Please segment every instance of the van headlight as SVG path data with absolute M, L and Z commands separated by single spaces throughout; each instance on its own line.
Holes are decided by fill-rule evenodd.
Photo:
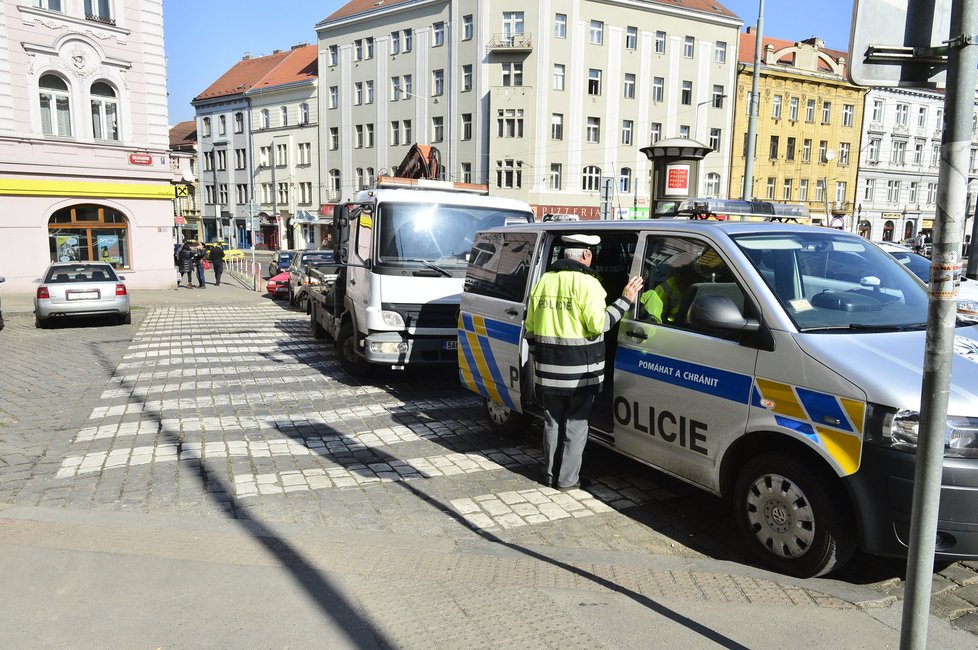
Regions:
M 920 420 L 920 415 L 918 411 L 904 409 L 898 410 L 871 404 L 865 438 L 868 442 L 912 453 L 916 453 Z M 945 430 L 945 449 L 944 456 L 950 458 L 978 458 L 978 417 L 956 416 L 947 416 Z
M 382 321 L 389 327 L 404 327 L 405 325 L 403 318 L 398 312 L 394 311 L 382 310 L 380 313 Z

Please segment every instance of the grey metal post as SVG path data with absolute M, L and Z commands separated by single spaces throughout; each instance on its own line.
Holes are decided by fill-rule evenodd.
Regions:
M 956 274 L 960 272 L 960 253 L 965 211 L 971 135 L 970 131 L 978 69 L 978 0 L 954 0 L 952 7 L 945 107 L 947 125 L 942 138 L 939 189 L 930 278 L 928 316 L 914 489 L 905 597 L 901 633 L 901 649 L 925 649 L 926 644 L 941 483 L 957 297 Z
M 765 0 L 759 0 L 758 17 L 756 27 L 754 63 L 751 92 L 749 103 L 749 116 L 747 138 L 745 149 L 745 169 L 742 190 L 742 199 L 748 201 L 753 200 L 753 168 L 755 153 L 755 144 L 759 106 L 759 89 L 760 63 L 763 44 L 763 20 Z

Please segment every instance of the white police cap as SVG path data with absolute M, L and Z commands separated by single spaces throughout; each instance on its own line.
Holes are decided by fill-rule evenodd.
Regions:
M 562 235 L 561 239 L 566 244 L 570 245 L 570 247 L 582 247 L 595 246 L 599 244 L 601 240 L 598 235 L 576 234 L 572 234 L 568 235 Z

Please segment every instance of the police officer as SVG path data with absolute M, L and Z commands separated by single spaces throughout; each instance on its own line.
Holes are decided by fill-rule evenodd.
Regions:
M 565 244 L 564 257 L 539 279 L 531 291 L 525 324 L 527 339 L 534 361 L 534 380 L 537 399 L 544 411 L 544 458 L 543 481 L 564 491 L 580 487 L 580 471 L 588 430 L 588 419 L 594 398 L 600 391 L 604 375 L 605 348 L 604 336 L 621 318 L 635 300 L 642 284 L 641 277 L 630 277 L 619 299 L 605 307 L 606 294 L 597 276 L 590 268 L 593 254 L 589 247 L 601 243 L 597 235 L 574 234 L 561 236 Z

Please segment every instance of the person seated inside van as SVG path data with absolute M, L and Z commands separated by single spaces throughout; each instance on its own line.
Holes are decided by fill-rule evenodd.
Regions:
M 695 283 L 702 280 L 691 263 L 690 264 L 677 269 L 664 281 L 641 295 L 640 302 L 645 309 L 649 317 L 656 323 L 672 323 L 676 321 L 687 290 Z

